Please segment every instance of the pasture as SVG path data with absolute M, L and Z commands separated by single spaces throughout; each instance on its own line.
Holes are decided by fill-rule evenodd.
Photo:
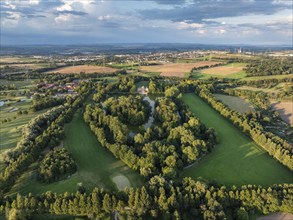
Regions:
M 70 66 L 59 68 L 49 71 L 45 72 L 48 73 L 60 73 L 64 74 L 77 73 L 87 73 L 85 74 L 94 73 L 104 73 L 109 74 L 113 73 L 117 71 L 117 69 L 109 67 L 100 66 L 90 65 L 79 65 L 75 66 Z
M 292 100 L 291 102 L 287 101 L 289 102 L 272 102 L 271 107 L 279 113 L 281 118 L 288 124 L 292 126 L 293 124 L 293 104 Z
M 254 111 L 254 109 L 252 105 L 247 101 L 244 99 L 240 97 L 227 95 L 219 94 L 214 94 L 214 95 L 217 99 L 221 101 L 228 106 L 233 110 L 237 111 L 241 113 L 245 113 L 249 111 Z
M 160 72 L 161 74 L 160 73 L 161 76 L 172 77 L 177 77 L 184 78 L 188 72 L 189 73 L 190 73 L 192 68 L 197 67 L 201 67 L 209 65 L 213 65 L 218 63 L 220 62 L 208 61 L 200 61 L 202 62 L 188 63 L 165 63 L 160 65 L 142 66 L 140 67 L 141 71 L 146 72 Z
M 36 193 L 40 193 L 50 191 L 61 193 L 66 191 L 71 192 L 75 192 L 80 184 L 87 188 L 89 191 L 95 187 L 102 187 L 108 190 L 114 190 L 123 189 L 126 187 L 138 187 L 142 186 L 144 182 L 143 177 L 131 169 L 121 161 L 113 156 L 111 152 L 101 146 L 87 124 L 83 121 L 83 117 L 80 109 L 75 115 L 72 121 L 65 126 L 65 131 L 66 137 L 62 145 L 71 153 L 78 166 L 78 171 L 70 177 L 60 181 L 48 184 L 38 182 L 36 178 L 36 173 L 37 165 L 36 163 L 31 166 L 29 170 L 20 177 L 9 194 L 14 194 L 18 192 L 23 193 L 27 193 L 31 192 Z
M 292 183 L 292 173 L 287 168 L 283 166 L 270 156 L 262 149 L 258 146 L 248 137 L 211 107 L 203 100 L 194 94 L 186 94 L 181 98 L 189 107 L 190 109 L 206 126 L 214 128 L 219 136 L 220 142 L 215 148 L 198 163 L 184 170 L 180 178 L 191 177 L 197 179 L 212 181 L 216 181 L 217 183 L 230 186 L 234 185 L 239 186 L 245 184 L 254 184 L 266 186 L 279 183 Z

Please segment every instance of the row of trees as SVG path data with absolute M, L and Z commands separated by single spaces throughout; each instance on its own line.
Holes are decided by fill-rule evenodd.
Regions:
M 230 189 L 223 186 L 219 187 L 206 184 L 186 178 L 178 183 L 172 183 L 159 176 L 152 177 L 147 185 L 136 189 L 132 188 L 117 192 L 107 192 L 102 189 L 96 188 L 88 193 L 82 193 L 78 192 L 70 194 L 68 193 L 58 194 L 50 192 L 37 196 L 31 194 L 24 196 L 18 195 L 14 198 L 9 198 L 1 199 L 0 208 L 0 214 L 6 214 L 7 219 L 28 219 L 33 215 L 43 214 L 66 215 L 83 217 L 87 217 L 91 219 L 109 219 L 115 216 L 122 220 L 131 219 L 193 219 L 214 220 L 223 219 L 248 220 L 250 215 L 257 213 L 267 214 L 274 212 L 293 212 L 292 205 L 293 197 L 292 192 L 293 188 L 293 184 L 274 185 L 270 187 L 263 187 L 252 185 L 243 186 L 238 188 L 234 187 Z
M 41 181 L 48 183 L 58 180 L 66 175 L 70 175 L 76 172 L 77 170 L 77 166 L 75 162 L 68 151 L 64 148 L 63 147 L 61 148 L 55 147 L 46 154 L 44 158 L 40 161 L 38 170 L 37 174 L 37 178 Z
M 50 110 L 48 112 L 38 116 L 34 119 L 25 127 L 21 140 L 18 142 L 17 147 L 8 153 L 7 164 L 4 170 L 0 175 L 0 190 L 4 192 L 8 191 L 11 186 L 12 186 L 16 180 L 23 172 L 27 170 L 28 166 L 38 159 L 41 152 L 44 148 L 51 144 L 56 146 L 56 144 L 60 141 L 64 134 L 63 134 L 62 130 L 63 125 L 71 120 L 76 109 L 80 107 L 84 101 L 87 96 L 91 93 L 91 89 L 92 85 L 89 83 L 84 83 L 79 86 L 78 90 L 80 94 L 76 99 L 72 100 L 71 99 L 72 103 L 67 103 L 63 106 L 57 107 Z
M 66 100 L 66 98 L 64 97 L 60 97 L 54 98 L 50 96 L 44 96 L 46 97 L 35 98 L 33 99 L 32 106 L 30 107 L 32 111 L 37 111 L 51 107 L 57 106 L 63 104 Z
M 232 121 L 235 125 L 239 127 L 255 141 L 259 145 L 264 148 L 267 152 L 275 158 L 281 163 L 286 166 L 291 170 L 293 170 L 293 162 L 292 164 L 293 156 L 293 152 L 292 148 L 289 143 L 277 136 L 269 132 L 265 132 L 262 126 L 258 121 L 257 117 L 253 117 L 249 114 L 244 115 L 235 111 L 231 110 L 230 108 L 214 97 L 209 89 L 207 89 L 207 86 L 199 86 L 196 92 L 201 97 L 204 99 L 215 109 L 222 115 Z

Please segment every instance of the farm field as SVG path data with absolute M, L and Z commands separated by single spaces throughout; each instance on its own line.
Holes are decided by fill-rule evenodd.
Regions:
M 293 124 L 293 102 L 272 102 L 271 106 L 272 106 L 273 110 L 274 109 L 278 112 L 279 112 L 281 118 L 288 124 L 292 126 Z
M 83 186 L 90 190 L 95 187 L 102 187 L 108 190 L 120 190 L 126 187 L 138 187 L 142 186 L 144 181 L 142 176 L 141 176 L 136 172 L 132 170 L 120 160 L 115 158 L 108 150 L 100 146 L 94 135 L 88 126 L 83 120 L 80 109 L 75 115 L 72 121 L 65 126 L 65 131 L 66 137 L 62 145 L 71 153 L 78 166 L 78 171 L 69 178 L 56 182 L 50 184 L 46 184 L 38 182 L 35 177 L 36 173 L 35 171 L 37 164 L 34 164 L 26 173 L 21 176 L 9 194 L 13 194 L 18 192 L 25 193 L 33 192 L 34 193 L 40 193 L 50 191 L 61 193 L 66 191 L 71 192 L 76 192 L 78 184 L 82 183 Z
M 161 76 L 174 77 L 181 77 L 181 78 L 185 77 L 186 74 L 190 72 L 192 68 L 196 67 L 200 67 L 208 65 L 213 65 L 218 63 L 220 62 L 208 61 L 200 61 L 202 62 L 190 63 L 166 63 L 161 65 L 145 66 L 141 66 L 141 70 L 145 72 L 160 72 L 161 74 L 160 73 Z
M 46 63 L 34 63 L 24 64 L 21 63 L 17 64 L 9 64 L 9 67 L 14 67 L 28 69 L 38 69 L 48 67 L 50 67 L 50 64 Z M 8 65 L 0 65 L 0 69 L 5 67 L 6 66 Z
M 229 75 L 237 73 L 241 71 L 242 71 L 246 64 L 242 63 L 232 63 L 222 66 L 214 67 L 205 69 L 201 71 L 201 73 L 211 75 L 229 76 Z
M 255 144 L 252 140 L 245 135 L 200 98 L 194 94 L 186 94 L 181 98 L 189 107 L 190 109 L 206 126 L 214 128 L 218 134 L 221 142 L 206 156 L 197 164 L 185 169 L 180 178 L 189 177 L 211 181 L 215 181 L 220 184 L 224 184 L 229 186 L 234 185 L 239 186 L 245 184 L 254 184 L 266 186 L 279 183 L 292 183 L 292 173 L 270 156 L 262 149 Z
M 254 111 L 254 109 L 252 105 L 247 101 L 244 99 L 240 97 L 233 96 L 220 94 L 214 94 L 214 95 L 217 99 L 221 101 L 225 104 L 229 106 L 232 110 L 235 110 L 241 113 L 244 113 L 248 111 Z
M 10 56 L 1 56 L 0 59 L 0 64 L 7 63 L 23 63 L 34 62 L 38 62 L 42 59 L 39 59 L 31 57 L 18 57 L 14 56 L 16 57 Z
M 191 74 L 190 78 L 195 79 L 207 79 L 213 77 L 222 78 L 241 79 L 246 77 L 246 73 L 243 70 L 246 64 L 244 63 L 232 63 L 223 66 L 213 67 L 191 73 Z
M 96 73 L 94 72 L 101 73 L 113 73 L 117 71 L 117 69 L 109 67 L 96 66 L 92 65 L 78 65 L 76 66 L 70 66 L 66 67 L 58 68 L 57 69 L 46 72 L 47 73 L 60 73 L 64 74 L 75 73 Z

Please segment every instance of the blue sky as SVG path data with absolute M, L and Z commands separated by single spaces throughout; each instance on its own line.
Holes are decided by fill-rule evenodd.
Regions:
M 215 44 L 245 44 L 292 45 L 292 18 L 293 2 L 289 0 L 207 0 L 203 1 L 195 0 L 142 0 L 138 1 L 108 0 L 1 0 L 1 44 L 84 44 L 107 43 L 192 43 Z

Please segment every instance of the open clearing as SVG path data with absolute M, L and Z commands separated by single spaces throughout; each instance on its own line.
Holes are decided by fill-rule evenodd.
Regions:
M 186 94 L 181 98 L 189 107 L 192 112 L 207 126 L 215 129 L 220 139 L 220 143 L 206 156 L 198 163 L 184 170 L 181 177 L 189 177 L 217 182 L 228 186 L 235 185 L 239 186 L 245 184 L 254 184 L 266 186 L 274 184 L 285 183 L 292 183 L 292 174 L 289 170 L 267 154 L 264 150 L 259 147 L 249 138 L 238 129 L 231 123 L 223 117 L 199 97 L 194 94 Z
M 289 213 L 276 213 L 272 214 L 269 215 L 265 216 L 263 216 L 256 219 L 258 220 L 291 220 L 293 219 L 293 215 Z
M 215 75 L 226 76 L 237 73 L 242 71 L 246 64 L 242 63 L 232 63 L 227 65 L 215 67 L 205 69 L 201 71 L 201 73 L 211 75 Z
M 145 66 L 141 66 L 141 70 L 145 72 L 160 72 L 161 74 L 161 76 L 176 77 L 181 77 L 181 78 L 185 77 L 185 74 L 190 72 L 192 68 L 197 67 L 209 66 L 212 65 L 220 63 L 221 62 L 207 61 L 200 61 L 202 62 L 190 63 L 167 63 L 160 65 Z
M 279 111 L 280 116 L 284 121 L 290 125 L 293 125 L 293 102 L 273 102 L 271 105 L 273 109 L 275 109 L 278 113 Z
M 254 109 L 252 105 L 244 99 L 240 97 L 233 96 L 220 94 L 214 94 L 214 95 L 217 99 L 221 101 L 228 106 L 233 110 L 237 111 L 241 113 L 245 113 L 248 111 L 254 111 Z
M 138 187 L 142 186 L 144 181 L 142 176 L 141 176 L 136 172 L 132 170 L 120 160 L 115 158 L 109 151 L 101 146 L 87 124 L 83 120 L 81 111 L 79 109 L 71 122 L 65 126 L 65 131 L 66 137 L 64 141 L 64 146 L 72 155 L 78 166 L 78 171 L 70 177 L 64 180 L 48 184 L 41 183 L 36 180 L 36 174 L 35 170 L 38 164 L 34 164 L 29 170 L 20 177 L 11 191 L 10 194 L 14 194 L 18 192 L 23 193 L 42 193 L 47 191 L 51 191 L 59 193 L 62 193 L 66 191 L 71 192 L 76 192 L 78 184 L 82 184 L 87 189 L 91 190 L 95 187 L 102 187 L 108 190 L 116 190 L 128 185 L 127 180 L 130 186 L 134 187 Z
M 47 73 L 60 73 L 64 74 L 75 73 L 107 73 L 107 74 L 116 72 L 118 70 L 110 67 L 97 66 L 91 65 L 78 65 L 76 66 L 71 66 L 59 68 L 46 72 Z

